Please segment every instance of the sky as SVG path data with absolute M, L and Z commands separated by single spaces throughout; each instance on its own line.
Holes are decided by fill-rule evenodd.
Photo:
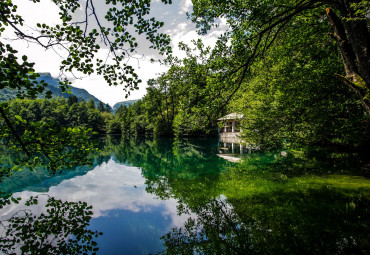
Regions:
M 144 38 L 138 38 L 139 47 L 136 53 L 140 60 L 130 60 L 129 64 L 135 68 L 139 78 L 143 81 L 139 86 L 139 90 L 132 91 L 130 96 L 127 99 L 123 90 L 123 85 L 115 86 L 109 86 L 103 78 L 95 74 L 89 76 L 76 74 L 66 74 L 71 81 L 73 86 L 84 89 L 102 101 L 112 106 L 116 103 L 122 101 L 142 98 L 146 92 L 146 83 L 148 79 L 154 78 L 169 69 L 168 67 L 155 63 L 150 62 L 150 58 L 159 59 L 160 57 L 157 52 L 148 48 L 148 44 Z M 194 40 L 201 38 L 205 45 L 213 46 L 224 27 L 221 26 L 217 31 L 212 31 L 208 34 L 204 36 L 199 36 L 196 31 L 195 25 L 187 19 L 186 12 L 191 12 L 192 8 L 191 0 L 174 0 L 172 5 L 166 5 L 157 0 L 152 0 L 151 11 L 150 15 L 154 16 L 158 20 L 164 22 L 164 26 L 160 31 L 170 35 L 174 55 L 181 57 L 185 55 L 177 48 L 178 43 L 182 41 L 189 44 Z M 58 78 L 59 74 L 59 66 L 63 56 L 51 50 L 46 51 L 41 47 L 35 44 L 30 44 L 20 40 L 11 40 L 15 38 L 13 30 L 7 30 L 2 36 L 1 40 L 7 40 L 14 48 L 18 50 L 20 55 L 27 55 L 30 62 L 34 62 L 36 72 L 49 72 L 53 77 Z M 39 23 L 56 24 L 61 23 L 58 17 L 59 8 L 49 0 L 42 0 L 36 4 L 26 0 L 12 0 L 18 7 L 18 13 L 24 18 L 25 22 L 24 30 L 32 31 L 32 27 Z M 105 1 L 95 0 L 94 3 L 97 10 L 102 14 L 106 9 Z M 99 51 L 98 55 L 104 56 L 107 51 L 104 47 Z

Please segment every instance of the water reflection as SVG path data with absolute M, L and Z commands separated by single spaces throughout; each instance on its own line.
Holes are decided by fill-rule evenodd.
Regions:
M 184 228 L 176 228 L 161 238 L 165 241 L 166 251 L 162 254 L 191 254 L 195 252 L 199 254 L 296 254 L 300 253 L 307 254 L 368 254 L 369 248 L 368 237 L 369 211 L 369 200 L 355 199 L 331 190 L 323 189 L 321 190 L 311 190 L 304 194 L 297 192 L 277 192 L 273 194 L 258 195 L 243 199 L 217 200 L 211 200 L 201 206 L 189 207 L 183 207 L 185 211 L 189 210 L 196 214 L 196 218 L 188 218 Z
M 10 178 L 3 183 L 3 188 L 9 191 L 19 190 L 12 195 L 26 200 L 31 196 L 36 196 L 42 192 L 52 197 L 73 203 L 82 202 L 94 206 L 91 210 L 93 213 L 89 229 L 97 229 L 105 234 L 96 240 L 99 244 L 99 253 L 104 254 L 145 254 L 158 252 L 163 249 L 160 237 L 174 227 L 182 227 L 187 216 L 177 214 L 178 200 L 175 196 L 167 197 L 148 192 L 151 188 L 152 179 L 163 178 L 173 171 L 186 178 L 190 178 L 192 182 L 196 182 L 198 176 L 207 176 L 207 172 L 219 173 L 221 168 L 217 167 L 226 164 L 211 153 L 216 148 L 208 146 L 208 142 L 197 144 L 167 141 L 147 141 L 139 142 L 119 140 L 114 137 L 110 137 L 103 143 L 101 154 L 96 155 L 95 164 L 91 167 L 79 167 L 74 173 L 70 172 L 48 178 L 42 178 L 39 183 L 35 183 L 35 178 L 24 178 L 20 181 Z M 7 206 L 2 212 L 3 215 L 9 215 L 23 209 L 18 205 Z M 25 172 L 28 177 L 39 173 Z M 31 186 L 27 186 L 27 180 L 32 180 Z M 21 176 L 22 172 L 12 177 Z M 171 194 L 167 189 L 164 193 Z M 41 205 L 38 210 L 43 210 Z
M 357 174 L 364 172 L 364 165 L 359 163 L 359 158 L 352 154 L 311 150 L 290 151 L 284 158 L 278 153 L 259 155 L 251 155 L 239 164 L 219 174 L 217 190 L 218 197 L 205 200 L 200 199 L 186 200 L 178 207 L 180 213 L 194 213 L 196 217 L 190 217 L 183 228 L 176 228 L 162 237 L 165 242 L 166 249 L 162 254 L 299 254 L 369 254 L 370 194 L 370 181 L 364 177 L 347 175 L 350 173 Z M 203 193 L 211 193 L 215 190 L 204 190 Z
M 317 254 L 369 254 L 369 235 L 370 181 L 366 178 L 368 170 L 356 155 L 332 151 L 292 150 L 282 157 L 280 152 L 268 154 L 247 154 L 241 164 L 231 163 L 217 156 L 219 152 L 218 140 L 157 140 L 145 141 L 125 140 L 120 137 L 108 137 L 101 140 L 101 153 L 94 155 L 95 161 L 91 166 L 80 166 L 74 173 L 70 172 L 50 178 L 40 178 L 39 182 L 33 181 L 27 184 L 31 171 L 19 180 L 21 173 L 6 180 L 1 188 L 26 201 L 32 196 L 38 196 L 42 193 L 55 200 L 68 201 L 63 208 L 67 206 L 86 205 L 86 212 L 75 209 L 84 216 L 72 217 L 87 220 L 83 225 L 85 230 L 103 232 L 102 236 L 96 237 L 100 254 L 147 254 L 151 253 L 176 254 L 244 254 L 248 253 L 271 254 L 294 254 L 298 253 Z M 1 211 L 2 218 L 7 220 L 25 208 L 14 203 Z M 32 210 L 34 222 L 18 229 L 30 229 L 45 211 L 45 204 Z M 68 213 L 61 221 L 52 216 L 43 222 L 55 222 L 68 228 L 73 220 Z M 3 239 L 9 235 L 3 230 Z M 71 237 L 79 233 L 68 232 Z
M 220 142 L 219 143 L 219 154 L 223 154 L 237 156 L 243 156 L 244 154 L 248 154 L 252 153 L 252 151 L 256 151 L 256 149 L 254 149 L 252 150 L 252 147 L 244 145 L 240 143 L 230 142 L 232 143 Z
M 29 198 L 26 202 L 12 208 L 7 208 L 6 212 L 1 215 L 0 222 L 0 241 L 2 254 L 80 254 L 89 252 L 94 253 L 98 250 L 95 240 L 101 233 L 87 229 L 92 215 L 92 207 L 83 202 L 63 202 L 52 197 L 48 196 L 38 196 Z
M 16 192 L 30 185 L 39 185 L 43 179 L 47 183 L 52 180 L 49 186 L 62 177 L 85 173 L 87 165 L 91 164 L 93 156 L 72 146 L 64 149 L 63 142 L 53 147 L 52 156 L 38 155 L 40 157 L 27 157 L 22 153 L 1 144 L 0 167 L 0 254 L 95 254 L 98 249 L 95 239 L 102 234 L 88 228 L 93 214 L 91 206 L 84 202 L 78 201 L 72 202 L 61 200 L 47 194 L 36 193 L 31 196 Z M 94 142 L 86 140 L 80 144 L 76 138 L 75 142 L 81 146 L 93 146 Z M 77 163 L 85 165 L 75 169 Z M 66 136 L 61 139 L 68 139 Z
M 90 229 L 98 229 L 105 234 L 98 238 L 99 247 L 102 254 L 113 254 L 128 253 L 135 254 L 139 253 L 144 254 L 155 251 L 160 251 L 161 247 L 160 236 L 167 232 L 173 227 L 182 226 L 185 218 L 177 215 L 176 207 L 177 203 L 175 199 L 163 200 L 156 199 L 155 195 L 145 192 L 145 180 L 142 176 L 139 168 L 116 163 L 112 158 L 107 162 L 101 164 L 85 174 L 70 179 L 66 179 L 57 185 L 48 187 L 47 195 L 73 203 L 77 203 L 80 201 L 92 205 L 93 218 L 90 223 Z M 40 193 L 27 190 L 19 193 L 15 193 L 13 197 L 19 197 L 25 200 Z M 9 212 L 3 214 L 9 215 L 20 210 L 19 205 L 14 205 L 4 209 Z M 140 243 L 145 243 L 142 252 L 137 252 L 140 247 Z M 144 230 L 136 231 L 141 228 Z

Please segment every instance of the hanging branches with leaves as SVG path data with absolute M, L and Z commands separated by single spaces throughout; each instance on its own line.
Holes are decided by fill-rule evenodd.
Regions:
M 190 16 L 199 29 L 199 33 L 204 34 L 214 27 L 218 27 L 221 19 L 225 19 L 230 29 L 224 34 L 233 53 L 228 56 L 234 60 L 234 66 L 224 76 L 236 75 L 240 78 L 238 89 L 247 78 L 251 65 L 260 59 L 264 58 L 270 49 L 284 33 L 288 27 L 294 25 L 297 19 L 303 19 L 315 15 L 317 22 L 326 22 L 330 25 L 326 33 L 332 33 L 337 41 L 337 46 L 342 56 L 343 63 L 346 72 L 339 80 L 354 88 L 362 101 L 366 112 L 370 113 L 369 89 L 370 85 L 370 37 L 368 25 L 370 5 L 368 0 L 353 0 L 349 1 L 333 0 L 305 0 L 297 1 L 293 0 L 265 1 L 242 0 L 228 1 L 200 0 L 193 0 L 193 11 Z M 342 35 L 337 33 L 343 31 Z

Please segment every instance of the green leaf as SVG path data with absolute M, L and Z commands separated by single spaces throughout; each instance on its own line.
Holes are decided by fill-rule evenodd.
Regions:
M 11 199 L 15 204 L 19 204 L 19 199 L 15 199 L 14 197 L 11 197 Z

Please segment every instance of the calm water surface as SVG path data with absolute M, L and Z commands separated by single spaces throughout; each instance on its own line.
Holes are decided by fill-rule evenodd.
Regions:
M 42 170 L 34 172 L 23 171 L 2 182 L 1 187 L 2 192 L 12 192 L 13 196 L 22 198 L 19 204 L 12 203 L 0 211 L 1 222 L 0 233 L 3 246 L 2 253 L 8 253 L 12 250 L 20 253 L 20 247 L 28 241 L 11 242 L 9 233 L 33 232 L 27 238 L 34 241 L 39 247 L 44 246 L 47 253 L 56 253 L 52 247 L 65 245 L 67 253 L 73 253 L 73 247 L 85 244 L 87 249 L 99 247 L 98 254 L 155 254 L 159 253 L 180 254 L 244 254 L 248 253 L 271 254 L 369 254 L 370 194 L 369 168 L 355 155 L 341 153 L 301 150 L 289 151 L 287 157 L 283 157 L 278 153 L 245 155 L 244 164 L 231 163 L 217 156 L 220 150 L 217 140 L 184 140 L 126 141 L 117 136 L 101 139 L 101 152 L 95 155 L 94 165 L 82 166 L 48 178 Z M 91 241 L 69 242 L 79 235 Z M 23 204 L 33 196 L 37 202 L 27 206 Z M 17 234 L 25 239 L 26 234 Z M 54 225 L 53 230 L 46 226 Z

